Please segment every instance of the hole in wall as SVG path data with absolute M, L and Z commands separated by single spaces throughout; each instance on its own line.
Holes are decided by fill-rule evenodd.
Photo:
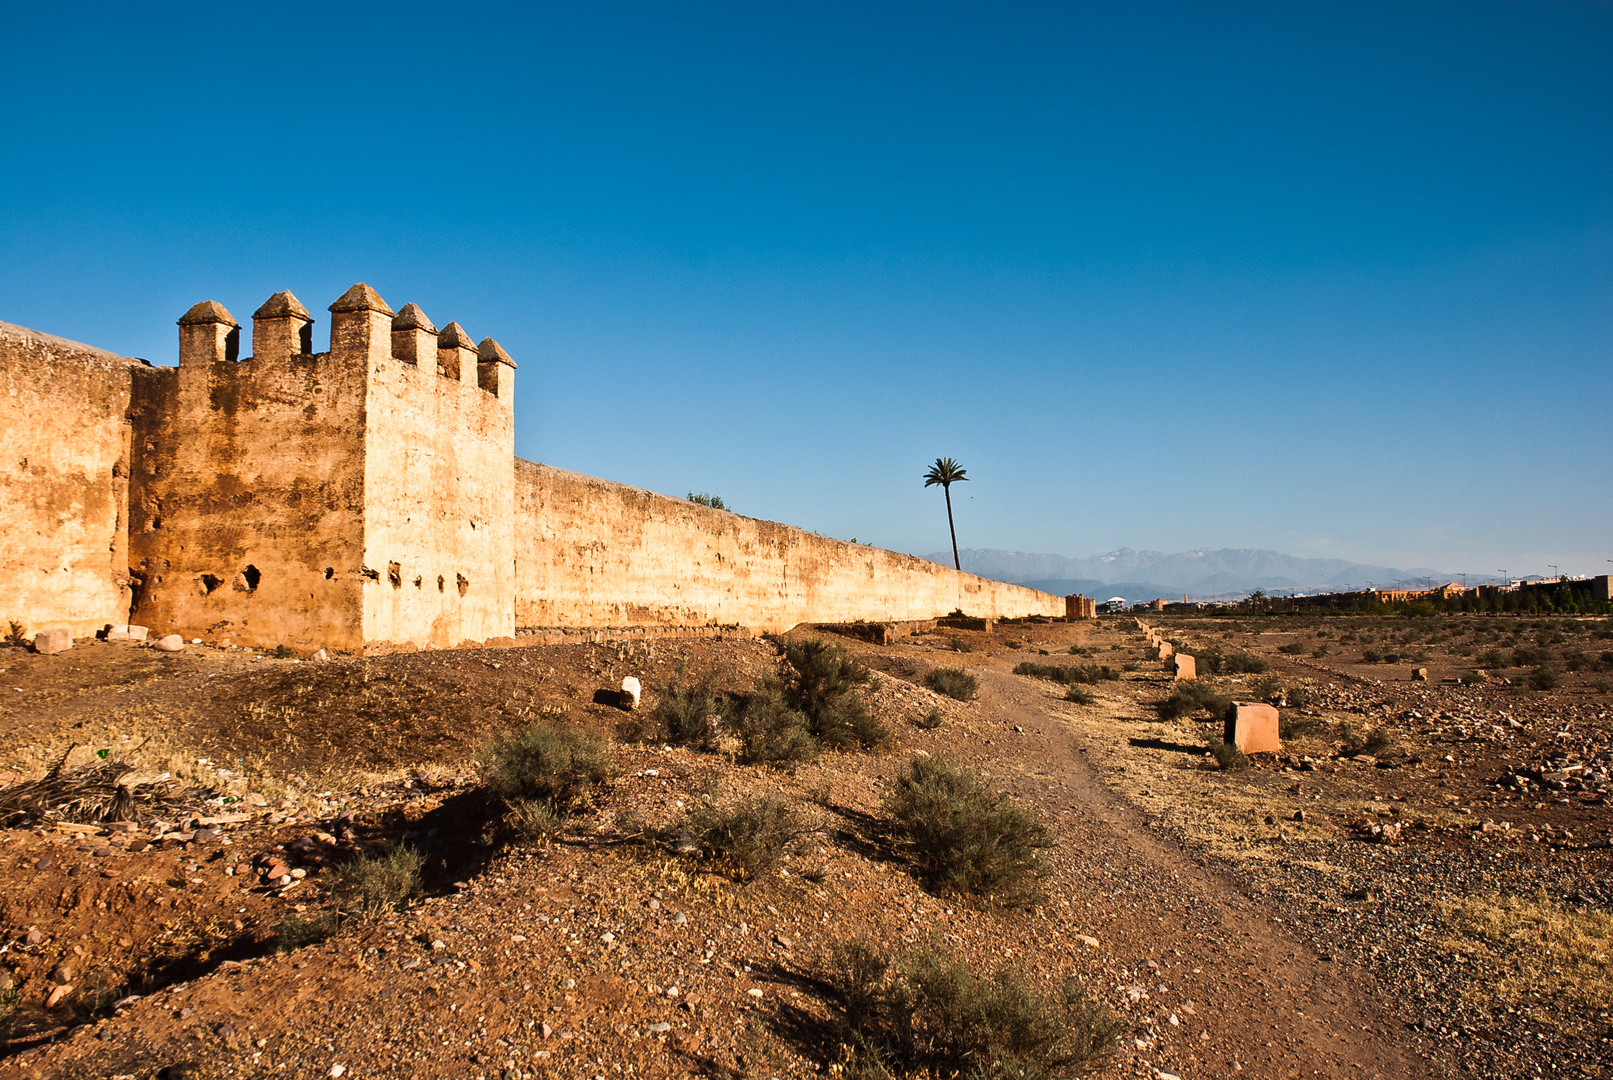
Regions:
M 470 524 L 470 528 L 474 531 L 476 528 L 476 522 L 472 519 L 469 524 Z
M 312 331 L 313 327 L 312 322 L 303 324 L 299 331 L 299 344 L 301 353 L 305 355 L 309 355 L 313 353 Z
M 445 591 L 445 579 L 443 576 L 439 575 L 437 579 L 437 588 L 440 593 Z
M 422 587 L 423 581 L 423 576 L 417 576 L 413 582 L 414 586 L 418 589 Z
M 203 574 L 200 578 L 200 582 L 204 591 L 204 595 L 211 594 L 223 584 L 222 579 L 212 574 Z
M 335 571 L 333 567 L 326 567 L 324 571 L 324 576 L 325 580 L 329 580 L 333 579 Z
M 367 579 L 372 581 L 379 580 L 379 572 L 366 566 L 361 568 L 361 575 Z
M 394 588 L 401 588 L 402 582 L 401 565 L 397 562 L 388 562 L 388 580 Z
M 261 572 L 253 565 L 249 565 L 243 569 L 238 577 L 237 587 L 246 592 L 254 592 L 261 581 Z
M 225 354 L 224 359 L 228 362 L 238 362 L 239 356 L 241 335 L 240 328 L 236 327 L 227 333 L 225 341 Z
M 456 574 L 457 588 L 460 596 L 465 596 L 468 592 L 470 583 L 464 575 L 460 574 Z

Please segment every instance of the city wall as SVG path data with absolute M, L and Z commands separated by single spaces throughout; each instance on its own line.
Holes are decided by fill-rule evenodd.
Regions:
M 984 618 L 1066 614 L 1062 598 L 965 574 L 915 557 L 847 542 L 516 459 L 513 452 L 514 363 L 490 337 L 476 345 L 456 322 L 439 330 L 412 303 L 396 314 L 362 283 L 331 304 L 330 350 L 313 352 L 313 318 L 289 292 L 276 294 L 253 314 L 252 355 L 242 357 L 242 328 L 223 306 L 204 300 L 179 319 L 179 365 L 164 368 L 0 322 L 0 614 L 30 632 L 64 626 L 79 638 L 126 621 L 214 641 L 355 651 L 382 642 L 441 646 L 515 636 L 517 628 L 744 626 L 774 632 L 805 622 L 895 622 L 928 619 L 959 609 Z
M 804 622 L 901 621 L 931 618 L 959 609 L 981 617 L 1064 616 L 1064 598 L 963 573 L 917 557 L 823 537 L 790 526 L 758 520 L 622 484 L 517 460 L 515 521 L 517 579 L 515 617 L 517 626 L 737 625 L 778 632 Z

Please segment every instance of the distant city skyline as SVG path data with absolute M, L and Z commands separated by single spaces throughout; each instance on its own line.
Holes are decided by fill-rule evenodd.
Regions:
M 1482 574 L 1601 574 L 1613 569 L 1613 507 L 1601 490 L 1613 447 L 1613 8 L 1603 4 L 1435 3 L 1412 5 L 524 5 L 280 5 L 275 16 L 216 6 L 18 5 L 0 18 L 10 49 L 0 76 L 12 166 L 0 173 L 0 319 L 165 364 L 175 362 L 175 319 L 199 299 L 218 299 L 243 323 L 272 292 L 290 288 L 316 316 L 316 349 L 329 340 L 327 305 L 356 280 L 503 344 L 517 362 L 517 454 L 666 493 L 714 492 L 738 512 L 918 554 L 948 547 L 944 500 L 920 478 L 934 458 L 955 457 L 971 478 L 952 490 L 959 547 L 1070 553 L 1238 548 Z

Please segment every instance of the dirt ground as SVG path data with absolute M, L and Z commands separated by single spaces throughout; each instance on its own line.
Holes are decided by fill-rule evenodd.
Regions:
M 1284 702 L 1285 752 L 1222 770 L 1206 748 L 1218 726 L 1205 711 L 1161 718 L 1173 682 L 1132 619 L 1001 624 L 991 633 L 947 629 L 882 646 L 836 638 L 876 672 L 866 696 L 894 734 L 877 753 L 829 753 L 790 772 L 737 764 L 731 755 L 616 740 L 616 778 L 595 809 L 551 843 L 511 842 L 475 761 L 489 738 L 547 716 L 617 737 L 631 719 L 601 694 L 632 674 L 651 689 L 699 673 L 742 691 L 781 662 L 771 641 L 702 639 L 434 651 L 311 663 L 203 646 L 173 655 L 131 645 L 84 642 L 56 657 L 0 649 L 0 782 L 37 779 L 72 745 L 69 765 L 124 757 L 177 782 L 131 826 L 0 829 L 0 1077 L 548 1077 L 838 1074 L 843 1061 L 821 972 L 829 948 L 859 934 L 889 945 L 941 940 L 983 971 L 1006 965 L 1050 986 L 1073 977 L 1126 1023 L 1112 1074 L 1152 1077 L 1606 1076 L 1613 1053 L 1613 890 L 1607 808 L 1610 739 L 1606 621 L 1502 617 L 1209 619 L 1153 615 L 1149 620 L 1188 652 L 1254 657 L 1268 669 L 1201 680 L 1226 696 Z M 995 908 L 930 890 L 885 838 L 882 786 L 915 753 L 950 757 L 989 777 L 1054 830 L 1040 905 Z M 770 791 L 787 799 L 812 826 L 778 870 L 745 883 L 621 836 L 628 815 L 667 823 L 689 806 Z M 326 881 L 356 853 L 403 840 L 425 852 L 427 896 L 409 908 L 288 949 L 331 903 Z M 1110 666 L 1080 704 L 1053 680 L 1013 672 L 1021 664 Z M 964 704 L 931 692 L 923 677 L 934 667 L 964 667 L 980 680 L 979 698 Z M 1528 688 L 1534 670 L 1561 671 L 1551 689 Z

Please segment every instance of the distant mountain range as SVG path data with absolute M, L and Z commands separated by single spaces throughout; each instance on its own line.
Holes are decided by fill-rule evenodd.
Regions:
M 1273 592 L 1341 591 L 1347 588 L 1381 587 L 1411 587 L 1460 580 L 1460 576 L 1426 568 L 1403 569 L 1356 563 L 1338 559 L 1306 559 L 1260 549 L 1206 549 L 1174 554 L 1125 549 L 1087 558 L 986 549 L 964 549 L 959 553 L 965 571 L 989 578 L 1060 594 L 1079 592 L 1102 600 L 1117 595 L 1133 602 L 1162 598 L 1223 599 L 1244 596 L 1257 589 Z M 950 551 L 924 556 L 934 562 L 952 565 Z

